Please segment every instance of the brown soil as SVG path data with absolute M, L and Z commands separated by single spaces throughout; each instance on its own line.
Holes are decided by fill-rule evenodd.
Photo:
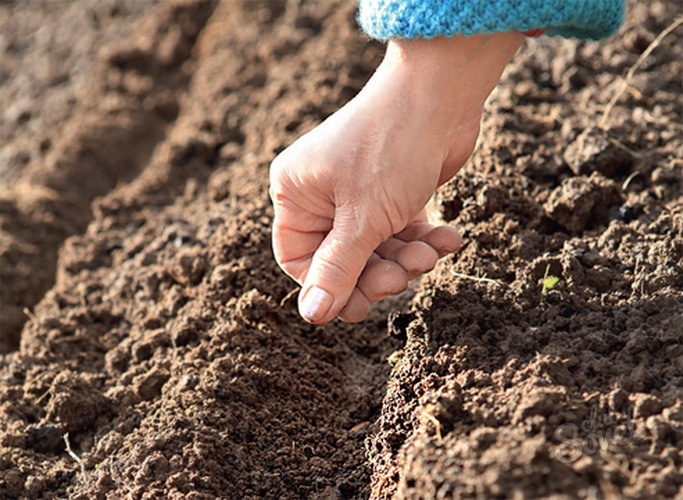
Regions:
M 435 201 L 440 217 L 464 231 L 466 245 L 421 282 L 412 297 L 384 303 L 362 325 L 309 326 L 297 318 L 291 282 L 276 268 L 270 250 L 267 168 L 275 154 L 355 95 L 379 61 L 383 48 L 357 33 L 353 1 L 183 0 L 131 2 L 109 1 L 0 3 L 0 280 L 0 435 L 0 498 L 539 498 L 662 498 L 683 496 L 683 133 L 681 118 L 683 27 L 669 34 L 646 60 L 600 130 L 597 125 L 606 106 L 641 53 L 683 10 L 674 0 L 633 3 L 626 28 L 606 43 L 585 43 L 548 39 L 531 40 L 511 65 L 488 107 L 481 144 L 466 171 L 440 190 Z M 561 278 L 556 286 L 542 291 L 546 276 Z M 66 432 L 80 464 L 66 451 Z

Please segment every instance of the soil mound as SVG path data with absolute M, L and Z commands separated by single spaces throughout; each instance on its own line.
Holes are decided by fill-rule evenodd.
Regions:
M 683 27 L 675 30 L 646 59 L 601 128 L 602 112 L 639 56 L 682 10 L 676 2 L 633 3 L 627 26 L 609 42 L 587 43 L 549 39 L 530 40 L 515 60 L 489 104 L 482 142 L 465 172 L 438 191 L 435 214 L 464 232 L 466 245 L 420 283 L 409 304 L 398 299 L 381 306 L 361 325 L 308 326 L 296 316 L 293 284 L 276 267 L 270 249 L 271 209 L 267 194 L 268 164 L 278 152 L 341 106 L 361 88 L 382 56 L 382 46 L 367 41 L 356 29 L 354 1 L 184 0 L 131 2 L 2 3 L 0 115 L 0 280 L 0 484 L 1 498 L 562 498 L 643 498 L 683 496 L 683 145 L 680 107 Z

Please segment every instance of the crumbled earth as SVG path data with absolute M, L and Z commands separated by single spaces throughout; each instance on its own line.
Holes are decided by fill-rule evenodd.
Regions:
M 643 51 L 683 9 L 657 2 L 632 6 L 628 24 L 616 38 L 601 44 L 547 40 L 531 41 L 512 64 L 490 104 L 480 148 L 461 176 L 440 189 L 437 200 L 441 216 L 464 232 L 466 243 L 458 255 L 442 263 L 421 285 L 411 308 L 391 318 L 390 329 L 408 341 L 393 357 L 393 368 L 376 433 L 371 440 L 374 498 L 428 498 L 666 498 L 683 496 L 683 163 L 682 92 L 683 29 L 678 29 L 648 57 L 630 87 L 599 128 L 606 105 L 620 88 L 620 79 Z M 560 278 L 556 286 L 544 290 L 543 283 L 550 276 Z
M 267 194 L 268 164 L 277 153 L 355 95 L 381 58 L 382 46 L 364 39 L 354 23 L 354 1 L 217 0 L 80 1 L 0 3 L 0 353 L 0 461 L 0 498 L 195 498 L 671 498 L 683 495 L 683 135 L 682 117 L 683 26 L 673 31 L 646 58 L 614 106 L 608 106 L 641 53 L 683 10 L 676 1 L 632 2 L 627 25 L 610 41 L 591 43 L 542 38 L 527 41 L 488 104 L 479 147 L 464 172 L 437 192 L 433 214 L 462 231 L 466 241 L 458 255 L 445 259 L 411 294 L 380 304 L 364 324 L 311 326 L 297 318 L 294 284 L 277 269 L 270 250 L 271 210 Z

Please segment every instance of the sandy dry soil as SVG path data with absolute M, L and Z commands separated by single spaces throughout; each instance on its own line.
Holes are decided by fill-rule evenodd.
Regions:
M 683 12 L 678 1 L 633 2 L 625 28 L 608 42 L 588 43 L 543 38 L 527 41 L 486 108 L 481 144 L 464 172 L 437 192 L 433 212 L 466 235 L 463 250 L 442 262 L 410 294 L 381 305 L 360 325 L 309 326 L 297 318 L 291 283 L 271 258 L 267 170 L 274 155 L 346 102 L 362 87 L 381 57 L 382 45 L 366 41 L 354 23 L 354 1 L 204 0 L 86 0 L 63 2 L 0 2 L 0 492 L 0 498 L 192 498 L 670 498 L 683 496 L 683 134 L 682 117 L 683 25 L 669 33 L 642 63 L 622 95 L 622 78 L 655 39 Z M 547 275 L 560 278 L 552 289 L 542 289 Z

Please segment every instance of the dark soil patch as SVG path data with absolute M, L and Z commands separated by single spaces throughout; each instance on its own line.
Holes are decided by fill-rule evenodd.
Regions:
M 681 124 L 681 28 L 666 38 L 642 67 L 612 113 L 606 131 L 596 127 L 605 106 L 640 53 L 682 10 L 674 1 L 635 4 L 620 35 L 605 43 L 583 43 L 543 39 L 530 41 L 516 59 L 490 103 L 481 145 L 466 172 L 441 189 L 437 198 L 439 215 L 465 232 L 466 243 L 459 255 L 443 262 L 419 287 L 410 305 L 397 301 L 381 306 L 365 324 L 313 327 L 297 319 L 291 283 L 275 266 L 270 249 L 271 210 L 267 196 L 267 168 L 275 154 L 356 94 L 378 62 L 383 49 L 357 33 L 353 1 L 310 2 L 181 0 L 131 3 L 110 1 L 90 6 L 104 36 L 73 60 L 81 65 L 65 80 L 22 76 L 17 61 L 42 61 L 49 47 L 18 29 L 12 40 L 25 40 L 25 53 L 3 46 L 1 104 L 12 100 L 26 77 L 38 90 L 0 126 L 4 159 L 21 150 L 31 159 L 1 163 L 0 225 L 1 333 L 0 355 L 0 498 L 25 498 L 483 498 L 646 498 L 683 496 L 683 147 Z M 68 7 L 29 3 L 0 6 L 2 26 L 21 16 L 36 15 L 35 25 L 52 26 L 69 13 Z M 66 64 L 79 37 L 55 37 Z M 545 273 L 561 278 L 557 285 L 542 295 Z M 65 451 L 66 434 L 85 471 Z M 65 105 L 51 106 L 50 94 L 64 97 Z

